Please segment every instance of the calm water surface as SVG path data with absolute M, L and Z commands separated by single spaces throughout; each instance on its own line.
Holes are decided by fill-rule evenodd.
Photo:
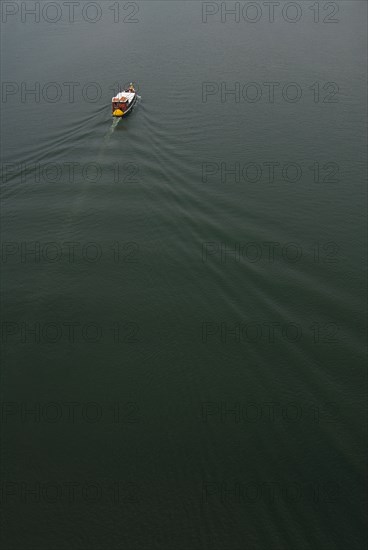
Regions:
M 220 3 L 202 9 L 216 12 L 204 23 L 200 1 L 136 2 L 139 10 L 120 2 L 119 22 L 114 23 L 113 2 L 100 2 L 102 17 L 94 24 L 82 19 L 80 1 L 72 24 L 64 7 L 58 23 L 15 14 L 2 23 L 3 136 L 2 223 L 3 259 L 3 322 L 2 415 L 3 544 L 8 549 L 240 550 L 357 550 L 364 547 L 364 356 L 366 103 L 366 3 L 358 1 L 338 2 L 337 24 L 322 22 L 331 10 L 322 1 L 318 24 L 310 1 L 299 2 L 302 12 L 299 22 L 289 23 L 277 8 L 271 24 L 264 4 L 259 22 L 221 20 Z M 111 120 L 110 101 L 119 84 L 136 83 L 141 97 L 132 115 L 116 124 Z M 25 94 L 25 88 L 39 87 L 40 95 Z

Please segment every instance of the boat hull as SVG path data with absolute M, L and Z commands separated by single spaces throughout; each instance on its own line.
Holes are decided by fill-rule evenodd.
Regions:
M 125 112 L 123 112 L 119 109 L 115 110 L 112 114 L 112 116 L 116 118 L 120 118 L 125 117 L 130 114 L 137 100 L 137 94 L 135 94 L 134 98 L 133 98 Z

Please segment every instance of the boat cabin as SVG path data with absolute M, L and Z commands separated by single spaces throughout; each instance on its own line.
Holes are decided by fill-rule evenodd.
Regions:
M 119 109 L 123 112 L 125 112 L 127 109 L 129 104 L 128 99 L 129 98 L 123 97 L 119 97 L 121 98 L 115 97 L 112 101 L 112 110 L 113 112 L 118 109 Z
M 133 105 L 136 98 L 136 93 L 132 85 L 128 89 L 119 93 L 116 96 L 112 98 L 112 112 L 113 116 L 122 116 L 126 113 L 130 111 Z

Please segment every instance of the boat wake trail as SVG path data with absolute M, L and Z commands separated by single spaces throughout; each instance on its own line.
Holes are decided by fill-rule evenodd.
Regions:
M 122 118 L 114 118 L 112 122 L 111 126 L 106 134 L 103 139 L 104 143 L 107 143 L 110 139 L 115 130 L 119 123 L 121 119 Z
M 121 117 L 114 117 L 111 125 L 102 139 L 102 142 L 100 146 L 95 159 L 98 163 L 102 163 L 106 153 L 109 148 L 110 143 L 109 143 L 117 127 L 121 120 Z M 66 222 L 70 224 L 75 223 L 76 218 L 80 212 L 83 206 L 86 190 L 88 184 L 85 181 L 81 186 L 80 191 L 73 202 Z M 137 95 L 137 100 L 141 102 L 141 96 Z
M 83 206 L 85 194 L 87 190 L 88 182 L 87 184 L 85 180 L 81 185 L 79 193 L 75 198 L 74 202 L 72 203 L 70 211 L 66 220 L 66 224 L 74 224 L 76 218 L 81 210 Z M 115 117 L 113 120 L 111 125 L 102 139 L 102 142 L 96 156 L 95 155 L 95 160 L 99 165 L 102 162 L 106 152 L 109 147 L 109 143 L 111 139 L 113 134 L 121 120 L 121 118 Z

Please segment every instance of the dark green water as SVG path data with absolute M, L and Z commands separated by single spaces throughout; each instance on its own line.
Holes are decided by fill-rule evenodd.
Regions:
M 2 541 L 6 550 L 170 550 L 357 550 L 365 547 L 364 510 L 365 385 L 366 145 L 366 3 L 360 1 L 318 2 L 299 1 L 296 7 L 275 6 L 274 23 L 263 1 L 221 21 L 221 4 L 186 1 L 106 2 L 82 12 L 88 2 L 76 3 L 74 23 L 62 1 L 40 13 L 39 22 L 20 9 L 35 2 L 3 3 L 1 70 L 2 76 L 2 339 L 3 353 L 1 405 Z M 113 126 L 109 103 L 118 86 L 135 81 L 141 97 L 132 115 Z

